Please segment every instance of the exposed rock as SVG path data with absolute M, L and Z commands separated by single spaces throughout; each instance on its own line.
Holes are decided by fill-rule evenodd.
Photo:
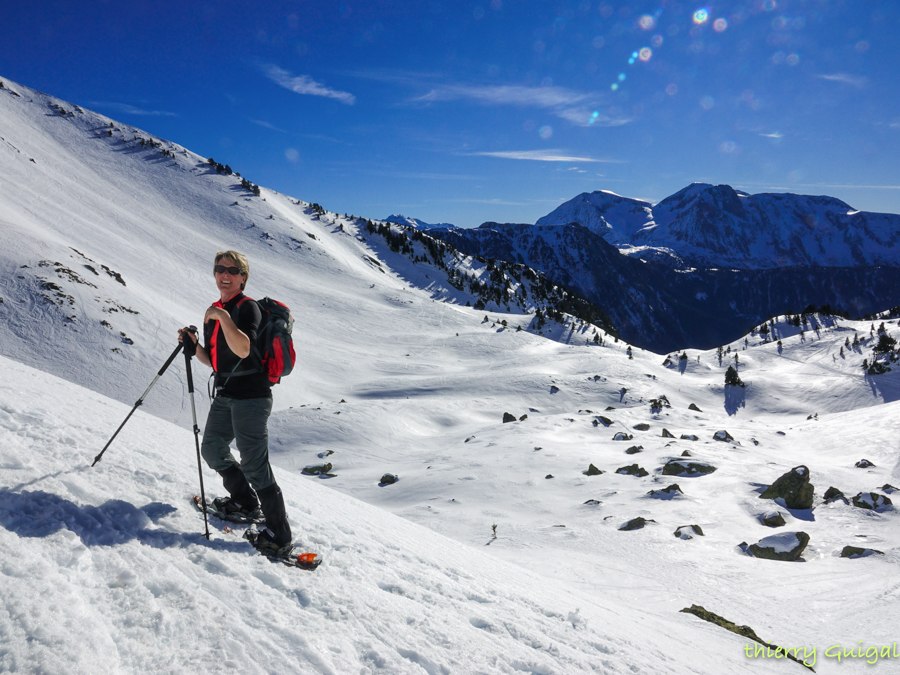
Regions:
M 699 412 L 703 412 L 702 410 L 693 403 L 691 403 L 688 407 L 688 409 L 694 411 Z
M 555 477 L 551 474 L 547 474 L 545 477 L 545 479 L 552 479 Z
M 595 465 L 591 463 L 586 471 L 583 471 L 584 475 L 591 476 L 600 475 L 604 472 L 596 467 Z
M 693 605 L 689 608 L 685 608 L 679 611 L 692 614 L 701 619 L 724 628 L 729 631 L 741 636 L 752 640 L 769 648 L 767 654 L 782 654 L 784 658 L 788 658 L 809 668 L 812 670 L 811 666 L 790 653 L 788 649 L 763 641 L 755 632 L 752 628 L 746 625 L 739 626 L 728 620 L 707 610 L 701 606 Z
M 381 478 L 379 485 L 390 485 L 395 483 L 400 479 L 394 474 L 389 473 L 385 473 Z
M 699 437 L 695 435 L 691 434 L 682 434 L 680 438 L 680 439 L 684 440 L 697 441 L 699 440 Z
M 643 446 L 635 445 L 637 446 L 631 446 L 624 452 L 627 454 L 636 454 L 642 452 L 643 448 Z
M 683 457 L 692 457 L 691 453 L 687 450 L 684 450 L 681 455 Z
M 505 412 L 503 416 L 503 423 L 514 422 L 518 419 L 513 415 L 507 412 Z
M 617 441 L 629 441 L 633 439 L 633 435 L 630 435 L 624 432 L 617 432 L 614 436 L 612 440 Z
M 528 416 L 527 414 L 523 414 L 519 419 L 519 421 L 523 421 L 528 418 Z
M 331 463 L 324 463 L 326 464 L 309 466 L 302 469 L 301 473 L 308 475 L 317 475 L 321 476 L 334 477 L 335 474 L 330 473 L 333 467 Z
M 664 438 L 675 438 L 675 436 L 670 432 L 667 429 L 663 428 L 661 436 Z
M 644 527 L 648 522 L 656 522 L 653 520 L 648 520 L 642 517 L 638 517 L 629 521 L 617 529 L 621 531 L 628 531 L 640 529 Z
M 665 488 L 658 490 L 651 490 L 646 494 L 650 497 L 658 499 L 670 500 L 683 495 L 683 493 L 678 484 L 672 484 Z
M 880 488 L 883 492 L 890 494 L 898 490 L 897 489 L 897 488 L 889 484 L 886 484 Z
M 861 492 L 852 498 L 852 502 L 854 506 L 870 510 L 877 510 L 883 507 L 892 505 L 891 499 L 886 496 L 871 492 Z
M 713 436 L 714 440 L 725 442 L 733 442 L 734 438 L 725 430 L 718 430 Z
M 760 519 L 763 525 L 773 528 L 778 527 L 783 527 L 786 523 L 784 517 L 779 511 L 772 511 L 762 515 Z
M 631 475 L 639 477 L 643 477 L 649 475 L 647 471 L 635 463 L 631 465 L 619 468 L 616 472 L 618 474 Z
M 866 468 L 875 467 L 874 463 L 866 459 L 861 459 L 860 461 L 856 462 L 855 467 L 858 468 Z
M 590 499 L 586 501 L 585 500 L 584 504 L 594 506 L 599 505 L 603 503 L 598 500 L 594 499 Z
M 550 392 L 551 394 L 555 394 L 559 392 L 560 390 L 558 386 L 552 385 L 550 388 Z
M 685 525 L 677 528 L 674 533 L 675 537 L 685 540 L 693 539 L 694 535 L 699 536 L 705 536 L 699 525 Z
M 757 544 L 751 544 L 748 548 L 748 552 L 755 557 L 773 560 L 786 561 L 794 561 L 799 559 L 809 542 L 810 538 L 806 532 L 787 532 L 763 538 Z
M 808 509 L 812 508 L 814 488 L 810 481 L 810 472 L 806 466 L 801 465 L 791 469 L 780 477 L 759 496 L 765 499 L 783 499 L 786 507 L 790 509 Z
M 597 416 L 593 421 L 593 426 L 597 426 L 602 423 L 606 428 L 612 425 L 613 421 L 608 418 L 604 416 Z
M 882 551 L 866 548 L 861 548 L 848 545 L 842 549 L 840 557 L 854 559 L 877 554 L 880 555 L 885 555 Z
M 671 404 L 665 395 L 663 395 L 658 398 L 654 398 L 650 400 L 650 408 L 652 413 L 657 413 L 661 412 L 663 408 L 671 408 Z
M 684 460 L 670 459 L 664 466 L 662 470 L 662 475 L 689 476 L 693 476 L 707 474 L 714 472 L 716 467 L 708 463 L 702 462 L 689 462 Z
M 829 504 L 839 500 L 842 500 L 845 504 L 849 504 L 849 501 L 843 493 L 837 488 L 832 486 L 825 492 L 824 497 L 825 503 Z
M 636 430 L 642 431 L 646 431 L 650 429 L 650 425 L 647 423 L 640 423 L 635 425 L 632 427 Z

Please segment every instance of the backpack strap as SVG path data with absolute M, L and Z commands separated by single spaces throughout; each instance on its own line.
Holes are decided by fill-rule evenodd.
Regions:
M 255 374 L 263 371 L 262 360 L 255 342 L 251 341 L 251 349 L 250 356 L 254 364 L 253 368 L 237 371 L 245 359 L 240 359 L 233 370 L 229 373 L 216 373 L 216 379 L 228 380 L 228 378 Z M 230 311 L 230 315 L 235 325 L 239 325 L 238 321 L 240 313 L 240 307 L 247 301 L 256 301 L 244 294 Z M 217 326 L 214 334 L 218 333 L 219 327 Z M 216 303 L 221 307 L 220 301 Z

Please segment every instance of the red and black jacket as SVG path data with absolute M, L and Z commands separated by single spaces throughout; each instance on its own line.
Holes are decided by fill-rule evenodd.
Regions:
M 264 398 L 271 397 L 271 382 L 253 354 L 244 359 L 237 357 L 230 349 L 218 321 L 209 321 L 204 326 L 204 342 L 214 371 L 216 395 L 237 399 Z M 261 310 L 255 301 L 240 293 L 223 304 L 220 300 L 212 304 L 228 312 L 239 329 L 248 336 L 252 347 L 256 344 L 261 318 Z

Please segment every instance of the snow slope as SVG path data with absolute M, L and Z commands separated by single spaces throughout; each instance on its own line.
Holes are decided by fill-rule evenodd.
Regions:
M 257 198 L 178 145 L 143 146 L 129 139 L 148 135 L 111 121 L 9 82 L 0 93 L 0 126 L 6 155 L 0 182 L 0 298 L 0 435 L 4 450 L 0 463 L 0 669 L 16 672 L 303 672 L 346 673 L 798 672 L 799 664 L 744 654 L 747 640 L 679 611 L 696 603 L 786 648 L 815 649 L 816 672 L 870 672 L 864 658 L 826 658 L 827 648 L 889 645 L 898 640 L 891 611 L 900 593 L 896 512 L 822 500 L 830 485 L 851 496 L 899 483 L 896 372 L 864 378 L 860 363 L 872 353 L 868 325 L 842 321 L 803 333 L 780 320 L 769 343 L 759 333 L 732 344 L 720 363 L 715 353 L 690 350 L 684 362 L 611 341 L 589 346 L 591 327 L 555 326 L 552 340 L 510 328 L 529 317 L 471 310 L 436 268 L 396 255 L 356 222 L 263 189 Z M 202 519 L 188 502 L 198 480 L 182 358 L 176 360 L 96 468 L 90 463 L 174 347 L 175 329 L 199 319 L 215 293 L 209 268 L 215 249 L 246 250 L 251 262 L 250 294 L 283 299 L 293 310 L 300 369 L 276 388 L 270 448 L 299 544 L 327 557 L 315 574 L 268 563 L 214 521 L 211 541 L 202 538 Z M 801 463 L 809 468 L 816 495 L 813 510 L 797 511 L 758 497 L 763 487 Z M 796 530 L 812 537 L 800 563 L 749 558 L 738 545 Z M 664 476 L 661 467 L 685 451 L 718 469 L 702 477 Z M 725 390 L 724 372 L 737 353 L 745 390 Z M 884 552 L 854 560 L 839 557 L 849 543 Z M 759 521 L 769 510 L 781 511 L 788 525 L 775 531 Z M 302 475 L 303 468 L 331 462 L 333 479 Z M 688 541 L 672 535 L 676 528 L 694 523 L 705 533 Z M 683 495 L 668 500 L 647 494 L 678 482 Z M 856 333 L 867 340 L 840 356 L 839 347 Z M 618 530 L 638 515 L 650 521 L 642 530 Z M 648 472 L 643 478 L 616 472 L 635 462 Z M 220 491 L 215 474 L 204 470 L 207 492 Z M 649 402 L 664 395 L 672 406 L 653 411 Z M 207 406 L 203 391 L 196 394 L 201 423 Z M 886 656 L 877 667 L 887 672 L 900 661 Z M 378 484 L 386 471 L 400 477 L 394 485 Z M 736 442 L 712 440 L 724 428 Z M 584 475 L 591 463 L 605 473 Z

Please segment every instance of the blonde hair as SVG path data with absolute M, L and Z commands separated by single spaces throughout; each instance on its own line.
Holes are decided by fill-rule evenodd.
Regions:
M 227 258 L 233 260 L 239 269 L 241 274 L 244 275 L 244 279 L 241 284 L 241 290 L 244 290 L 246 283 L 249 278 L 249 262 L 246 256 L 234 250 L 229 250 L 227 251 L 221 251 L 216 254 L 214 262 L 214 266 L 219 264 L 222 259 Z

